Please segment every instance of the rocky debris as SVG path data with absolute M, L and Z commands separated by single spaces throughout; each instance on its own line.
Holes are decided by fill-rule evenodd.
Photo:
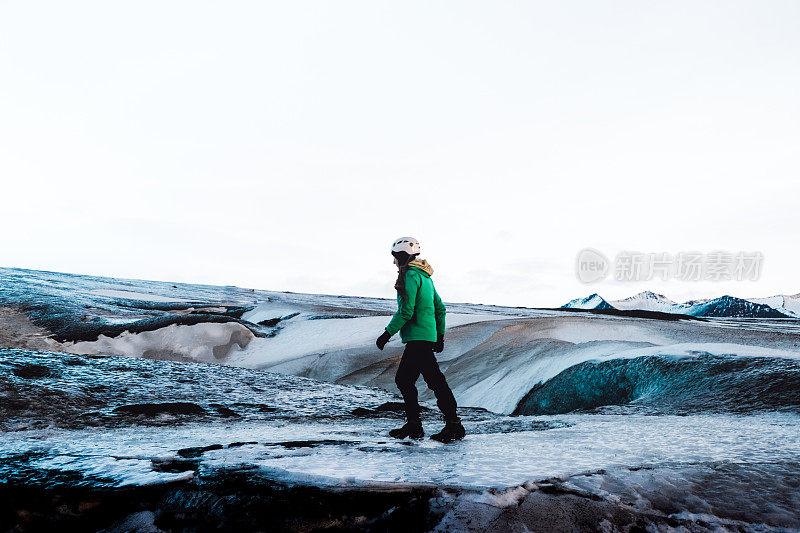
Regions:
M 24 312 L 13 307 L 0 306 L 0 347 L 17 348 L 35 350 L 60 350 L 60 344 L 53 339 L 50 331 L 35 324 Z

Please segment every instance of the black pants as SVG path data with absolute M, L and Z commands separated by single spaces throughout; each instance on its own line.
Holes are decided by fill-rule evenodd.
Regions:
M 460 420 L 456 412 L 457 405 L 453 394 L 446 380 L 437 363 L 433 350 L 435 342 L 426 341 L 407 341 L 396 375 L 395 381 L 404 399 L 407 418 L 408 422 L 420 422 L 420 406 L 418 400 L 418 392 L 415 384 L 421 374 L 428 386 L 435 394 L 438 407 L 442 412 L 446 422 L 454 422 Z

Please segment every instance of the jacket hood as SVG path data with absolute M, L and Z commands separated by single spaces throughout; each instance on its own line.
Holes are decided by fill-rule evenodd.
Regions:
M 409 267 L 414 267 L 418 268 L 423 271 L 429 276 L 433 275 L 433 270 L 432 266 L 428 263 L 426 259 L 420 259 L 416 258 L 411 261 L 408 264 Z

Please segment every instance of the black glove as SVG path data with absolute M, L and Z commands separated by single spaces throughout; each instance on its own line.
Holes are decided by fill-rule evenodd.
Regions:
M 378 338 L 376 341 L 376 345 L 381 351 L 392 336 L 387 332 L 389 331 L 384 331 Z
M 444 338 L 443 334 L 439 334 L 433 350 L 435 353 L 439 353 L 443 351 L 444 347 Z

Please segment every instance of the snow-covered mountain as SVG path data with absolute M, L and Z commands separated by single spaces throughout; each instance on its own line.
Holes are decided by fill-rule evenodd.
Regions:
M 800 318 L 800 293 L 792 295 L 778 295 L 765 298 L 750 298 L 749 300 L 752 302 L 766 305 L 784 314 L 795 317 Z
M 610 305 L 614 308 L 624 310 L 642 310 L 673 313 L 685 313 L 686 304 L 680 304 L 675 302 L 663 295 L 647 291 L 643 291 L 633 296 L 620 300 L 612 301 Z
M 561 308 L 584 309 L 612 309 L 612 306 L 596 293 L 584 298 L 579 298 L 572 300 L 563 306 Z
M 773 318 L 800 318 L 800 294 L 792 295 L 778 295 L 766 298 L 755 298 L 745 299 L 726 295 L 712 299 L 699 299 L 678 303 L 662 295 L 647 290 L 627 298 L 608 302 L 596 293 L 586 297 L 572 300 L 561 308 L 606 310 L 607 309 L 652 311 L 703 317 Z
M 691 306 L 688 314 L 695 316 L 728 317 L 755 318 L 786 318 L 790 316 L 775 309 L 768 305 L 756 303 L 743 299 L 726 295 L 705 303 L 698 304 Z

